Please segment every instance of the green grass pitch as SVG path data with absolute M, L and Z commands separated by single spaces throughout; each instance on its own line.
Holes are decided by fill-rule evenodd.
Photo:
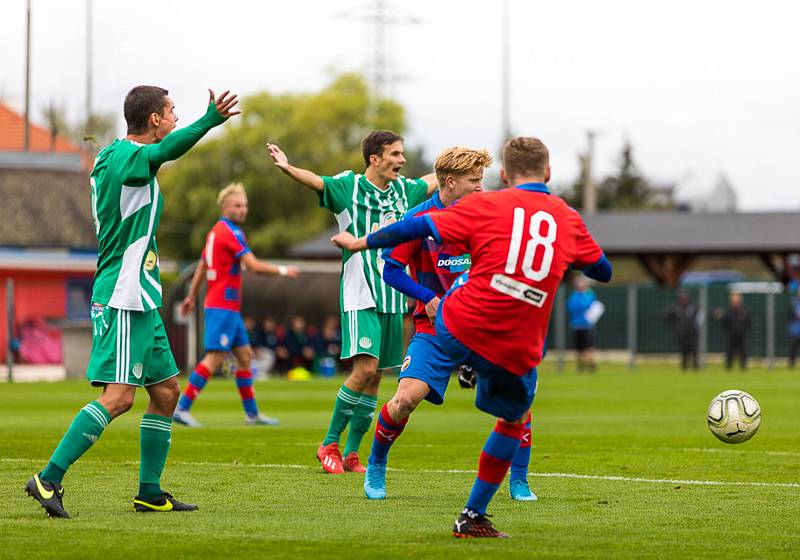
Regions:
M 76 411 L 98 393 L 84 382 L 0 385 L 0 558 L 48 559 L 183 558 L 409 558 L 800 558 L 800 373 L 758 369 L 729 373 L 713 367 L 701 373 L 682 374 L 671 366 L 642 366 L 633 374 L 621 366 L 602 366 L 597 375 L 559 374 L 545 364 L 534 409 L 531 485 L 541 499 L 533 503 L 512 502 L 505 482 L 489 508 L 497 526 L 513 536 L 507 540 L 461 541 L 450 536 L 451 527 L 470 490 L 478 455 L 494 420 L 472 407 L 473 394 L 452 383 L 444 407 L 423 404 L 390 454 L 387 500 L 369 501 L 363 497 L 361 475 L 325 475 L 313 455 L 326 429 L 335 392 L 342 379 L 295 383 L 277 380 L 257 384 L 257 395 L 264 411 L 281 419 L 280 428 L 245 426 L 233 380 L 212 380 L 192 410 L 206 428 L 195 430 L 175 426 L 163 486 L 179 498 L 200 504 L 199 513 L 135 514 L 131 506 L 138 474 L 138 424 L 147 396 L 140 392 L 134 411 L 113 422 L 96 445 L 70 471 L 65 479 L 65 505 L 75 518 L 68 520 L 51 519 L 21 490 L 28 477 L 42 467 Z M 704 424 L 709 399 L 724 389 L 744 389 L 758 398 L 764 415 L 760 432 L 746 444 L 731 447 L 716 440 Z M 379 405 L 393 392 L 395 378 L 384 380 Z M 372 433 L 362 443 L 362 458 L 366 461 Z

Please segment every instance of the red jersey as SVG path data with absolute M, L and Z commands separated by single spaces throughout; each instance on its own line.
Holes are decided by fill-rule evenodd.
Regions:
M 207 267 L 206 277 L 208 282 L 208 288 L 205 300 L 205 308 L 213 308 L 240 311 L 241 305 L 241 269 L 240 260 L 243 255 L 250 252 L 243 230 L 233 222 L 223 217 L 218 221 L 207 235 L 202 257 Z
M 573 264 L 581 268 L 595 263 L 602 258 L 603 252 L 588 231 L 580 215 L 557 196 L 551 195 L 543 183 L 530 183 L 499 191 L 472 194 L 451 207 L 431 214 L 429 218 L 442 242 L 462 241 L 473 259 L 468 282 L 450 294 L 443 310 L 444 322 L 452 334 L 466 346 L 491 362 L 517 375 L 525 375 L 540 362 L 553 304 L 558 287 L 568 267 Z
M 403 268 L 409 267 L 411 277 L 418 283 L 442 298 L 458 276 L 469 270 L 470 264 L 470 255 L 465 253 L 460 243 L 439 243 L 431 238 L 413 240 L 385 250 L 381 257 Z M 437 191 L 431 198 L 407 212 L 403 219 L 410 219 L 435 212 L 445 208 Z M 424 302 L 417 300 L 413 316 L 415 324 L 415 332 L 435 335 L 435 329 L 426 312 Z

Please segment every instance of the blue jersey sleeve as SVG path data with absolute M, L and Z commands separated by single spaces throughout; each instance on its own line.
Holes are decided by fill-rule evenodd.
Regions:
M 408 296 L 421 301 L 426 304 L 437 296 L 434 292 L 416 282 L 406 273 L 404 269 L 391 261 L 387 260 L 384 265 L 382 278 L 387 284 Z

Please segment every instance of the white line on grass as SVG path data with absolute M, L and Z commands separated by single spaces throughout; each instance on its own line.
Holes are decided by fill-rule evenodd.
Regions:
M 593 475 L 573 473 L 543 473 L 531 472 L 528 476 L 544 478 L 558 478 L 642 483 L 717 486 L 742 486 L 792 488 L 800 488 L 800 483 L 783 482 L 741 481 L 687 480 L 679 479 L 660 479 L 606 475 Z M 279 469 L 316 469 L 317 467 L 307 465 L 289 464 L 222 462 L 207 462 L 175 461 L 169 463 L 175 465 L 231 468 L 229 467 Z M 426 469 L 416 470 L 389 468 L 390 471 L 430 474 L 477 474 L 476 470 L 459 470 L 455 469 L 445 470 Z M 46 461 L 22 458 L 0 458 L 0 462 L 12 462 L 42 464 Z M 113 461 L 84 461 L 88 463 L 119 464 Z M 125 461 L 125 465 L 134 465 L 139 463 L 134 461 Z

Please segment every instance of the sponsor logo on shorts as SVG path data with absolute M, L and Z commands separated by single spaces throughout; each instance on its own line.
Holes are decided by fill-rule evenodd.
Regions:
M 229 338 L 226 334 L 222 334 L 220 337 L 220 345 L 223 347 L 227 347 L 229 343 Z
M 142 375 L 143 369 L 143 364 L 141 363 L 136 363 L 132 368 L 132 372 L 135 378 L 140 379 Z
M 401 371 L 406 371 L 410 365 L 412 359 L 410 355 L 407 355 L 404 359 L 401 367 Z
M 367 337 L 362 337 L 359 341 L 359 345 L 363 348 L 368 349 L 372 347 L 373 343 L 371 339 Z
M 501 293 L 508 295 L 528 304 L 537 307 L 542 307 L 547 297 L 547 292 L 540 290 L 502 274 L 494 274 L 491 281 L 490 286 Z

